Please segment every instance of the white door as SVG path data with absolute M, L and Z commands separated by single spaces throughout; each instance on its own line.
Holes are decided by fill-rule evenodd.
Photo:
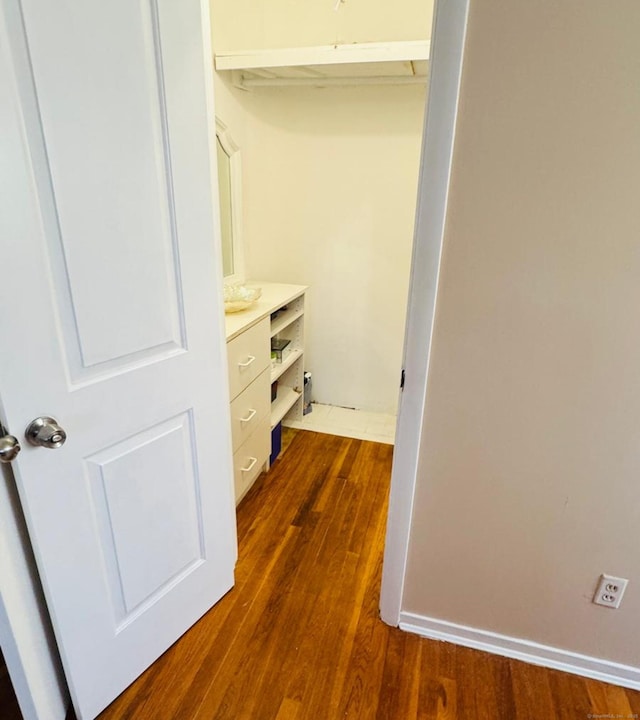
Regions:
M 0 0 L 0 416 L 24 448 L 12 464 L 75 707 L 80 718 L 93 718 L 232 586 L 236 549 L 231 456 L 215 177 L 212 167 L 214 126 L 206 0 L 86 0 L 64 3 L 47 0 Z M 53 416 L 67 433 L 67 442 L 56 450 L 29 445 L 24 438 L 25 427 L 37 416 Z

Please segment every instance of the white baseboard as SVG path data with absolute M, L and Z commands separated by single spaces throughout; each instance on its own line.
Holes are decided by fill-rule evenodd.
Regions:
M 401 611 L 399 626 L 402 630 L 420 635 L 427 638 L 445 641 L 541 666 L 567 672 L 640 691 L 640 668 L 621 664 L 556 648 L 517 638 L 506 636 L 491 632 Z

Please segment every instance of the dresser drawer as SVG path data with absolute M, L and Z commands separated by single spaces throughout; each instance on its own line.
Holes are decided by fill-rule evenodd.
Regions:
M 265 318 L 229 342 L 227 346 L 230 396 L 233 401 L 240 393 L 270 365 L 270 323 L 269 318 Z
M 260 423 L 270 413 L 270 370 L 266 369 L 246 388 L 231 402 L 231 417 L 233 448 L 234 453 L 245 442 Z
M 263 468 L 269 457 L 270 451 L 270 425 L 268 417 L 261 421 L 254 431 L 234 454 L 233 458 L 234 466 L 234 482 L 236 503 L 243 497 Z

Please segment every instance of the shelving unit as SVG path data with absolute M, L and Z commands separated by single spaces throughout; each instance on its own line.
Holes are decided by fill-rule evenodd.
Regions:
M 243 89 L 270 86 L 292 86 L 309 85 L 318 87 L 372 84 L 413 84 L 426 82 L 430 52 L 430 41 L 397 41 L 381 43 L 356 43 L 309 47 L 221 52 L 215 54 L 215 68 L 219 71 L 230 71 L 235 85 Z
M 225 316 L 231 406 L 232 434 L 234 450 L 234 474 L 237 503 L 244 496 L 262 470 L 268 470 L 271 445 L 271 432 L 279 422 L 290 423 L 299 422 L 303 415 L 304 346 L 304 315 L 306 287 L 271 283 L 247 283 L 262 289 L 262 297 L 247 310 Z M 290 351 L 281 364 L 270 361 L 270 344 L 273 337 L 284 338 L 290 341 Z M 271 384 L 278 380 L 278 394 L 274 401 L 270 402 Z
M 277 309 L 271 316 L 270 334 L 272 339 L 277 338 L 289 340 L 290 346 L 290 352 L 281 364 L 272 362 L 271 377 L 271 383 L 278 381 L 278 394 L 271 407 L 271 425 L 272 429 L 285 418 L 291 421 L 301 421 L 303 412 L 303 405 L 302 401 L 304 377 L 303 355 L 304 351 L 304 294 Z

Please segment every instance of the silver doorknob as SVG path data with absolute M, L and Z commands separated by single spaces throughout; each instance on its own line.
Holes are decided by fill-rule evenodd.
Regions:
M 57 422 L 54 418 L 45 416 L 34 419 L 25 430 L 25 435 L 27 440 L 31 445 L 54 449 L 61 447 L 65 442 L 67 437 L 65 431 Z
M 10 434 L 3 434 L 0 437 L 0 462 L 5 463 L 9 463 L 16 458 L 21 449 L 18 439 Z M 6 433 L 1 424 L 0 426 L 0 432 Z

